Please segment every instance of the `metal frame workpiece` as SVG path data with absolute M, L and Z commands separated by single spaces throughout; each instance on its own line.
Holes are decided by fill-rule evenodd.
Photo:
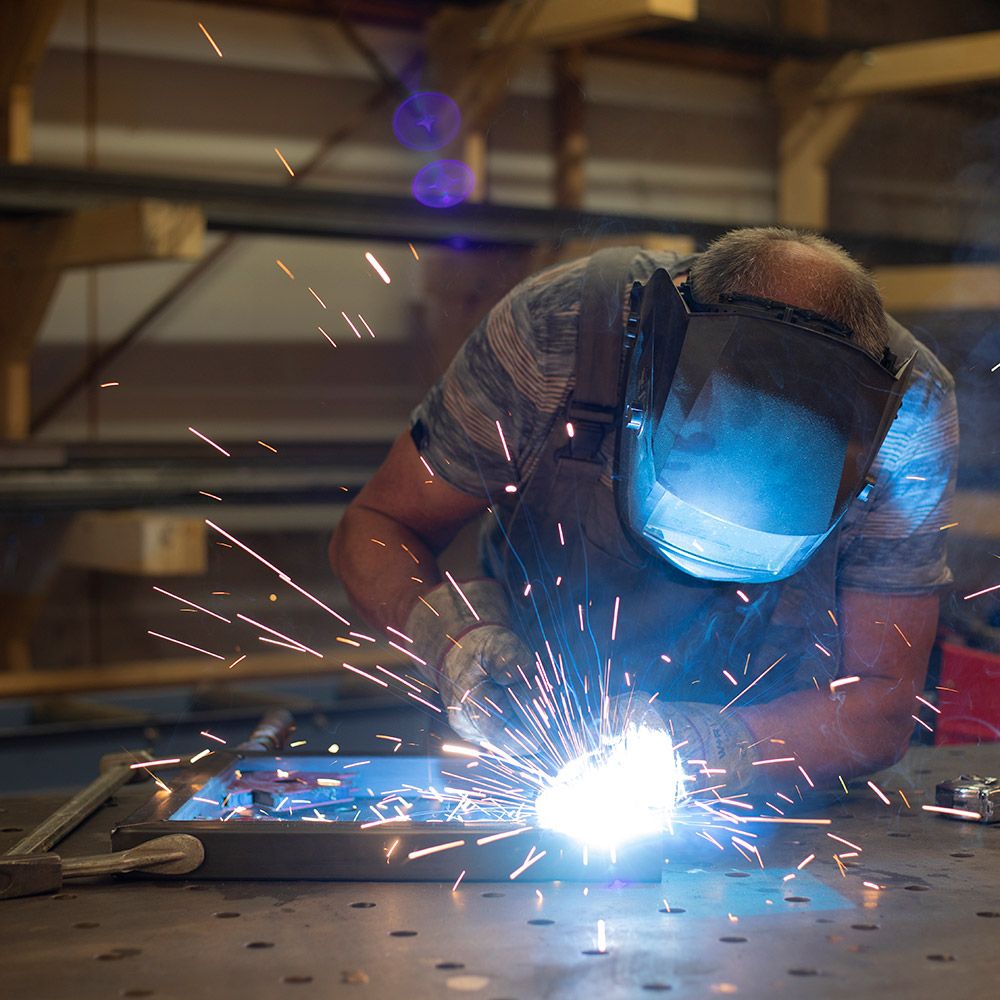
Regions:
M 1000 946 L 1000 826 L 953 821 L 920 809 L 934 801 L 934 784 L 962 773 L 996 774 L 1000 767 L 1000 744 L 978 747 L 913 749 L 901 766 L 874 779 L 892 803 L 886 806 L 863 781 L 822 814 L 834 820 L 830 827 L 780 827 L 758 842 L 766 867 L 753 866 L 730 849 L 671 856 L 660 884 L 583 883 L 391 883 L 104 881 L 52 895 L 0 902 L 0 996 L 38 1000 L 99 997 L 214 998 L 302 997 L 439 998 L 466 994 L 483 1000 L 646 996 L 831 998 L 992 996 L 996 991 Z M 65 852 L 94 853 L 95 843 L 137 806 L 139 792 L 129 790 L 64 843 Z M 0 800 L 0 851 L 47 810 L 52 799 Z M 839 868 L 832 854 L 851 850 L 827 837 L 830 830 L 863 849 Z

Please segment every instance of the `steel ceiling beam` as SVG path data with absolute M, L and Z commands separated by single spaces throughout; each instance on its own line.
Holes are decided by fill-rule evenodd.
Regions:
M 607 214 L 490 203 L 465 204 L 442 210 L 428 208 L 407 197 L 330 190 L 313 187 L 292 188 L 185 177 L 175 177 L 29 165 L 0 165 L 0 214 L 59 212 L 84 208 L 126 198 L 154 198 L 202 205 L 208 228 L 219 231 L 329 238 L 371 239 L 469 245 L 529 246 L 544 242 L 644 232 L 683 233 L 702 243 L 732 227 L 715 222 L 644 215 Z M 868 234 L 831 232 L 831 236 L 869 264 L 945 263 L 968 257 L 967 248 L 948 243 Z M 976 247 L 977 260 L 1000 260 L 1000 243 Z

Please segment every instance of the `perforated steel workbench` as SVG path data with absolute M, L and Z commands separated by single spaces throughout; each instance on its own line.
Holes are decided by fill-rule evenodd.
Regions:
M 921 811 L 937 781 L 968 771 L 1000 773 L 1000 744 L 961 748 L 914 748 L 900 767 L 878 779 L 893 799 L 888 808 L 863 784 L 822 814 L 835 819 L 831 830 L 864 848 L 842 876 L 831 854 L 838 848 L 822 827 L 783 827 L 761 847 L 766 869 L 752 868 L 732 850 L 669 859 L 660 885 L 548 884 L 398 884 L 107 881 L 73 885 L 57 895 L 0 902 L 0 997 L 87 1000 L 91 997 L 220 998 L 437 998 L 466 995 L 484 1000 L 646 996 L 659 991 L 689 997 L 732 995 L 748 998 L 995 997 L 1000 979 L 1000 828 L 949 821 Z M 107 833 L 147 792 L 130 787 L 59 848 L 66 855 L 107 850 Z M 0 851 L 59 803 L 56 796 L 0 799 Z M 606 950 L 598 950 L 597 921 L 606 922 Z M 811 852 L 818 857 L 802 871 L 795 867 Z M 904 807 L 900 787 L 913 808 Z

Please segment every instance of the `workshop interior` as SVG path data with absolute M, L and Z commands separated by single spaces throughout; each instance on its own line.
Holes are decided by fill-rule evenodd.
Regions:
M 0 928 L 0 995 L 9 998 L 339 996 L 520 1000 L 653 995 L 815 998 L 988 996 L 996 992 L 1000 882 L 1000 10 L 991 0 L 334 0 L 0 0 Z M 871 272 L 888 311 L 951 373 L 958 410 L 957 469 L 945 524 L 948 580 L 900 760 L 818 786 L 777 734 L 748 771 L 787 766 L 795 778 L 757 798 L 726 788 L 725 771 L 688 758 L 671 725 L 617 724 L 616 705 L 638 696 L 628 669 L 614 691 L 612 659 L 655 625 L 655 609 L 596 584 L 577 606 L 600 651 L 580 691 L 568 682 L 559 629 L 539 641 L 531 730 L 501 744 L 469 737 L 413 638 L 360 616 L 330 561 L 330 538 L 400 436 L 422 448 L 412 415 L 484 317 L 524 279 L 620 246 L 655 259 L 685 260 L 734 228 L 779 226 L 826 236 Z M 880 484 L 843 473 L 836 517 L 793 530 L 783 476 L 734 436 L 733 456 L 687 479 L 732 502 L 731 469 L 770 485 L 769 540 L 808 535 L 814 548 Z M 857 360 L 856 389 L 826 393 L 832 421 L 871 402 L 869 463 L 896 416 L 912 356 Z M 436 557 L 459 612 L 476 614 L 482 524 L 518 500 L 516 475 Z M 780 671 L 747 658 L 684 665 L 718 680 L 720 713 L 766 699 Z M 842 333 L 820 317 L 788 316 L 746 343 L 755 379 L 777 366 L 782 323 L 832 345 Z M 821 640 L 810 687 L 848 708 L 868 679 L 845 675 Z M 519 428 L 512 389 L 510 423 L 485 415 L 461 433 L 489 440 L 501 467 Z M 651 447 L 620 445 L 611 479 L 620 513 Z M 586 446 L 592 412 L 546 410 L 571 460 Z M 578 582 L 553 574 L 543 587 L 527 570 L 517 609 L 539 607 Z M 637 443 L 650 415 L 620 399 L 605 421 Z M 795 475 L 820 491 L 824 447 L 813 438 Z M 680 309 L 694 308 L 663 271 L 646 285 Z M 816 393 L 801 388 L 765 435 L 771 440 Z M 424 460 L 419 489 L 450 489 L 449 469 Z M 731 587 L 748 605 L 762 579 L 733 570 Z M 831 491 L 861 443 L 839 441 Z M 898 475 L 909 490 L 935 474 L 915 462 Z M 844 348 L 835 343 L 814 364 L 832 374 Z M 527 355 L 513 361 L 531 370 L 543 400 L 542 361 Z M 621 343 L 653 344 L 636 318 Z M 900 626 L 882 621 L 888 641 L 913 646 Z M 517 552 L 515 559 L 544 566 L 550 551 Z M 657 531 L 654 513 L 639 511 L 637 533 Z M 551 552 L 575 542 L 560 520 Z M 713 328 L 693 310 L 690 331 Z

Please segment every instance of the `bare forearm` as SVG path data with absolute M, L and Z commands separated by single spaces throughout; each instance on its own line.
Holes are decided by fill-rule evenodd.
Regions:
M 838 777 L 849 778 L 873 772 L 898 760 L 905 750 L 914 724 L 910 715 L 916 692 L 900 692 L 899 682 L 881 678 L 865 678 L 833 695 L 827 690 L 806 690 L 791 693 L 770 703 L 745 709 L 740 714 L 758 741 L 757 756 L 763 760 L 793 757 L 795 761 L 778 765 L 758 765 L 771 781 L 787 776 L 801 781 L 800 765 L 817 785 L 829 786 L 837 782 Z
M 352 506 L 345 514 L 330 543 L 330 561 L 335 574 L 340 578 L 354 607 L 370 624 L 383 629 L 387 626 L 402 629 L 410 610 L 419 597 L 440 582 L 441 576 L 434 555 L 418 535 L 388 516 L 364 507 Z

